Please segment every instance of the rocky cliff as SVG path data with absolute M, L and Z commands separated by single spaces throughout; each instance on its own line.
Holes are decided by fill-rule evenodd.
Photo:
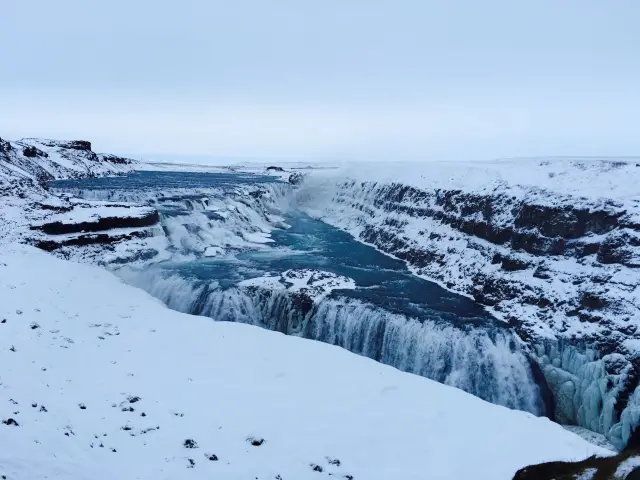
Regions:
M 104 248 L 113 248 L 114 244 L 150 235 L 149 228 L 160 221 L 156 209 L 138 205 L 101 202 L 86 202 L 62 196 L 51 195 L 46 186 L 49 180 L 95 177 L 126 174 L 132 171 L 135 161 L 118 156 L 93 152 L 89 141 L 64 141 L 37 139 L 25 139 L 13 142 L 0 139 L 0 242 L 16 241 L 30 243 L 48 251 L 97 244 Z
M 624 445 L 640 416 L 640 405 L 633 400 L 640 376 L 640 194 L 640 167 L 633 161 L 561 159 L 483 164 L 438 164 L 414 167 L 410 178 L 401 168 L 386 176 L 360 168 L 345 171 L 341 180 L 334 174 L 307 179 L 299 194 L 300 202 L 313 213 L 383 251 L 406 261 L 416 274 L 435 280 L 448 288 L 471 296 L 510 325 L 528 345 L 533 359 L 539 364 L 554 395 L 556 420 L 602 433 L 619 446 Z

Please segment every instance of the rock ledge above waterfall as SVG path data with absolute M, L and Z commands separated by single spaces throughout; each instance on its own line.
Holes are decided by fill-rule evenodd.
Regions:
M 309 269 L 292 269 L 273 276 L 266 276 L 245 280 L 239 283 L 239 286 L 248 287 L 257 287 L 276 290 L 286 290 L 292 293 L 304 294 L 316 302 L 327 296 L 334 290 L 355 289 L 356 285 L 354 280 L 350 278 L 325 271 Z

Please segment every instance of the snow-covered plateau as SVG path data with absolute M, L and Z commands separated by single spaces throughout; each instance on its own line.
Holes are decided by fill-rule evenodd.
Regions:
M 217 322 L 172 311 L 147 294 L 122 282 L 101 268 L 61 260 L 29 246 L 3 246 L 0 258 L 0 366 L 0 418 L 0 474 L 12 480 L 45 478 L 78 479 L 173 479 L 177 478 L 286 479 L 350 478 L 357 479 L 509 479 L 522 466 L 548 460 L 577 460 L 592 454 L 608 453 L 545 418 L 492 405 L 462 391 L 383 365 L 333 346 L 235 323 Z
M 629 159 L 529 159 L 488 162 L 366 165 L 313 169 L 303 165 L 202 166 L 141 164 L 118 156 L 94 154 L 89 143 L 29 139 L 0 143 L 0 267 L 2 364 L 0 394 L 6 397 L 2 443 L 15 444 L 15 452 L 0 453 L 0 470 L 7 465 L 8 479 L 62 476 L 68 478 L 171 478 L 217 476 L 224 478 L 318 478 L 323 475 L 351 478 L 510 478 L 525 465 L 552 460 L 580 460 L 593 453 L 607 453 L 592 443 L 623 449 L 640 420 L 640 161 Z

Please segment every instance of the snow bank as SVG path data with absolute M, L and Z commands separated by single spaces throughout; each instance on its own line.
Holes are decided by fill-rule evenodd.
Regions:
M 510 479 L 518 467 L 555 459 L 580 459 L 592 454 L 606 452 L 545 419 L 493 405 L 460 391 L 380 364 L 332 346 L 288 336 L 245 325 L 216 322 L 171 311 L 145 293 L 122 283 L 109 273 L 98 268 L 60 260 L 30 247 L 11 245 L 0 249 L 0 418 L 0 473 L 13 480 L 53 477 L 64 479 L 252 478 L 313 479 L 335 477 L 362 479 Z
M 301 293 L 318 302 L 328 295 L 334 290 L 347 289 L 355 289 L 356 285 L 354 280 L 347 277 L 324 271 L 309 269 L 300 269 L 298 270 L 287 270 L 276 276 L 271 276 L 259 277 L 241 281 L 238 285 L 244 287 L 253 286 L 273 290 L 286 290 L 293 293 Z

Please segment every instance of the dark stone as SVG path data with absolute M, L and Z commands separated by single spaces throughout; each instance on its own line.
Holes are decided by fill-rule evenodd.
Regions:
M 31 227 L 32 230 L 40 230 L 50 235 L 56 235 L 85 232 L 97 232 L 111 229 L 122 228 L 135 228 L 151 226 L 159 222 L 159 213 L 155 210 L 144 217 L 101 217 L 97 222 L 87 222 L 71 223 L 53 222 L 44 224 L 40 226 Z
M 48 157 L 48 154 L 40 150 L 33 146 L 27 146 L 23 148 L 23 152 L 22 152 L 24 156 L 29 158 L 42 157 Z
M 141 397 L 137 396 L 130 396 L 132 397 L 128 397 L 128 400 L 131 404 L 139 402 L 141 399 Z
M 254 198 L 258 199 L 263 197 L 267 192 L 263 190 L 256 190 L 249 192 L 249 195 Z
M 589 243 L 582 245 L 580 249 L 579 250 L 578 255 L 582 257 L 597 254 L 601 247 L 602 246 L 598 243 Z
M 91 151 L 91 147 L 92 147 L 91 143 L 88 141 L 80 140 L 76 140 L 74 141 L 70 141 L 63 144 L 61 146 L 72 149 L 84 151 Z
M 601 234 L 612 230 L 618 226 L 622 212 L 600 210 L 576 209 L 570 206 L 558 207 L 523 204 L 514 220 L 514 225 L 518 228 L 536 229 L 543 235 L 547 237 L 561 237 L 567 239 L 581 237 L 590 232 Z
M 270 166 L 265 170 L 270 171 L 284 172 L 284 169 L 280 167 L 276 166 Z
M 265 440 L 261 438 L 257 439 L 257 438 L 250 437 L 247 439 L 251 445 L 257 447 L 257 446 L 261 446 L 265 441 Z
M 184 448 L 193 449 L 198 448 L 198 445 L 196 441 L 192 439 L 186 439 L 185 441 L 184 439 L 183 446 Z
M 14 426 L 18 427 L 19 426 L 18 422 L 14 419 L 13 418 L 9 418 L 9 419 L 3 421 L 3 425 L 4 424 L 8 426 Z
M 133 160 L 126 158 L 117 156 L 108 154 L 109 155 L 102 155 L 102 159 L 107 162 L 109 163 L 121 165 L 131 164 Z
M 551 305 L 552 303 L 551 301 L 543 297 L 541 297 L 538 301 L 537 303 L 538 307 L 543 308 L 545 308 Z
M 293 172 L 289 177 L 288 182 L 293 185 L 298 185 L 303 181 L 304 177 L 304 175 L 298 172 Z
M 632 267 L 640 267 L 640 265 L 630 264 L 633 257 L 633 251 L 634 247 L 640 247 L 640 239 L 625 232 L 621 232 L 607 237 L 600 247 L 597 253 L 597 259 L 600 263 L 607 264 L 620 264 Z
M 217 461 L 219 460 L 217 456 L 218 455 L 212 454 L 205 454 L 205 457 L 210 461 Z
M 593 292 L 584 292 L 580 299 L 580 305 L 585 308 L 590 309 L 602 309 L 607 305 L 607 301 L 599 296 Z
M 323 468 L 319 465 L 315 464 L 312 464 L 310 465 L 313 471 L 318 472 L 323 472 Z
M 13 149 L 9 141 L 6 141 L 1 138 L 0 139 L 0 153 L 8 153 L 13 150 Z
M 510 257 L 504 257 L 502 260 L 502 269 L 506 271 L 517 271 L 524 270 L 530 267 L 530 264 L 522 260 L 516 258 Z
M 527 356 L 527 360 L 528 360 L 533 379 L 539 389 L 541 399 L 543 403 L 543 415 L 552 421 L 554 420 L 555 402 L 553 394 L 538 363 L 531 357 Z

